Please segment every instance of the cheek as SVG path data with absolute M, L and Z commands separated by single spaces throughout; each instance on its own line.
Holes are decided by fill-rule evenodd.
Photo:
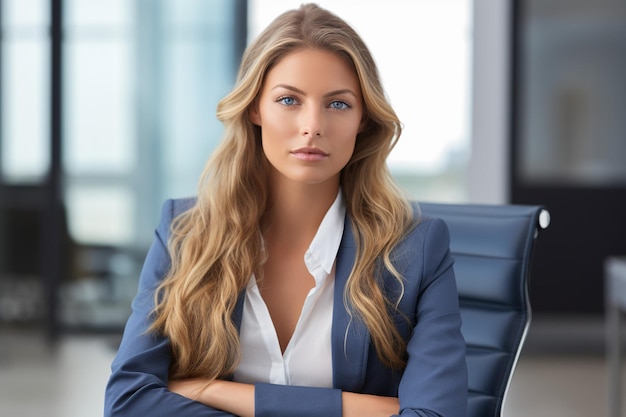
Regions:
M 345 159 L 345 163 L 349 162 L 349 161 L 354 153 L 355 148 L 356 140 L 355 138 L 350 139 L 352 140 L 346 142 L 344 149 L 345 149 L 344 155 Z
M 284 114 L 280 114 L 280 112 L 265 112 L 263 115 L 262 132 L 263 136 L 270 140 L 277 140 L 286 139 L 293 133 L 294 125 L 292 118 Z
M 261 141 L 264 154 L 271 160 L 274 158 L 284 154 L 288 148 L 289 140 L 293 135 L 288 122 L 284 117 L 279 117 L 275 114 L 266 114 L 263 117 L 263 123 L 261 129 Z
M 345 166 L 351 159 L 355 149 L 356 141 L 356 133 L 350 132 L 350 134 L 346 134 L 350 131 L 343 130 L 343 135 L 339 136 L 335 136 L 335 141 L 334 146 L 336 155 L 341 164 Z
M 355 122 L 354 120 L 347 120 L 341 122 L 334 125 L 332 135 L 334 137 L 340 138 L 343 148 L 346 149 L 346 152 L 352 153 L 356 143 L 356 137 L 359 132 L 359 122 Z

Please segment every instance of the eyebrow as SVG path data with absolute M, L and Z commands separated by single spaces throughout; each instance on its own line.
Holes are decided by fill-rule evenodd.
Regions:
M 357 98 L 358 98 L 357 94 L 353 90 L 349 89 L 341 89 L 337 90 L 331 91 L 325 94 L 324 97 L 328 97 L 343 94 L 349 94 Z M 283 88 L 297 93 L 303 95 L 307 95 L 304 91 L 296 87 L 286 84 L 278 84 L 271 88 L 273 90 L 279 88 Z

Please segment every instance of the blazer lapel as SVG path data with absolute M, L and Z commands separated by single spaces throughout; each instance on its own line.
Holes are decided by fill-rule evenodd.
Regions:
M 359 391 L 364 382 L 370 341 L 370 334 L 360 319 L 350 316 L 344 303 L 344 289 L 355 260 L 356 249 L 350 218 L 346 216 L 343 235 L 336 261 L 332 334 L 331 336 L 332 344 L 333 381 L 334 388 L 350 391 Z
M 243 311 L 245 299 L 246 291 L 245 289 L 240 292 L 238 297 L 236 305 L 232 315 L 234 325 L 240 330 L 243 316 Z

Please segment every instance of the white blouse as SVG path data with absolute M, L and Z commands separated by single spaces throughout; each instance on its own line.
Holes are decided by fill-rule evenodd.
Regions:
M 240 330 L 241 360 L 234 373 L 234 381 L 247 383 L 266 382 L 277 384 L 332 388 L 332 367 L 331 338 L 334 286 L 334 264 L 343 233 L 345 210 L 341 190 L 323 219 L 304 257 L 305 264 L 309 272 L 314 278 L 316 284 L 306 297 L 302 310 L 293 334 L 283 354 L 269 312 L 257 286 L 255 275 L 251 277 L 246 292 Z

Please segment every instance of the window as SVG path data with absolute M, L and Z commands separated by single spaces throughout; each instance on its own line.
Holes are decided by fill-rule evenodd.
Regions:
M 41 181 L 47 172 L 49 164 L 49 149 L 47 145 L 49 136 L 49 40 L 48 36 L 49 12 L 47 0 L 3 0 L 1 5 L 2 9 L 2 75 L 0 92 L 2 103 L 1 127 L 0 134 L 2 141 L 0 156 L 0 177 L 6 183 L 35 183 Z
M 80 242 L 143 247 L 150 243 L 159 214 L 159 207 L 165 198 L 195 195 L 197 182 L 205 162 L 221 134 L 221 126 L 214 116 L 217 102 L 233 84 L 236 72 L 235 45 L 235 2 L 224 0 L 179 0 L 130 2 L 125 0 L 73 0 L 65 2 L 65 74 L 64 161 L 66 172 L 66 193 L 71 233 Z
M 0 241 L 2 245 L 18 223 L 8 216 L 9 211 L 25 221 L 34 233 L 21 230 L 27 248 L 28 284 L 33 283 L 33 300 L 15 299 L 24 281 L 24 271 L 17 271 L 7 279 L 0 273 L 0 321 L 26 315 L 6 311 L 35 311 L 31 306 L 49 304 L 48 326 L 52 328 L 59 324 L 76 328 L 119 328 L 126 321 L 147 247 L 152 241 L 164 198 L 195 195 L 199 177 L 206 160 L 221 136 L 221 126 L 215 117 L 216 103 L 233 85 L 243 44 L 245 0 L 63 0 L 1 0 L 2 33 L 0 141 Z M 61 237 L 44 239 L 41 219 L 50 199 L 48 176 L 51 166 L 51 125 L 62 125 L 62 170 L 57 173 L 62 179 Z M 51 109 L 51 23 L 62 24 L 62 109 Z M 53 259 L 59 259 L 60 268 L 49 268 L 50 274 L 40 274 L 42 261 L 38 248 L 68 248 Z M 27 318 L 41 319 L 45 313 L 39 308 Z M 0 250 L 0 272 L 9 264 Z M 49 20 L 62 14 L 62 22 Z
M 127 317 L 130 300 L 135 291 L 146 249 L 152 240 L 163 199 L 195 195 L 199 177 L 205 162 L 221 135 L 221 126 L 214 116 L 217 103 L 234 82 L 238 57 L 235 32 L 239 16 L 236 12 L 239 3 L 231 0 L 167 0 L 161 1 L 93 0 L 65 0 L 64 132 L 65 200 L 67 205 L 70 234 L 80 245 L 79 277 L 62 288 L 62 319 L 66 324 L 102 327 L 122 325 Z

